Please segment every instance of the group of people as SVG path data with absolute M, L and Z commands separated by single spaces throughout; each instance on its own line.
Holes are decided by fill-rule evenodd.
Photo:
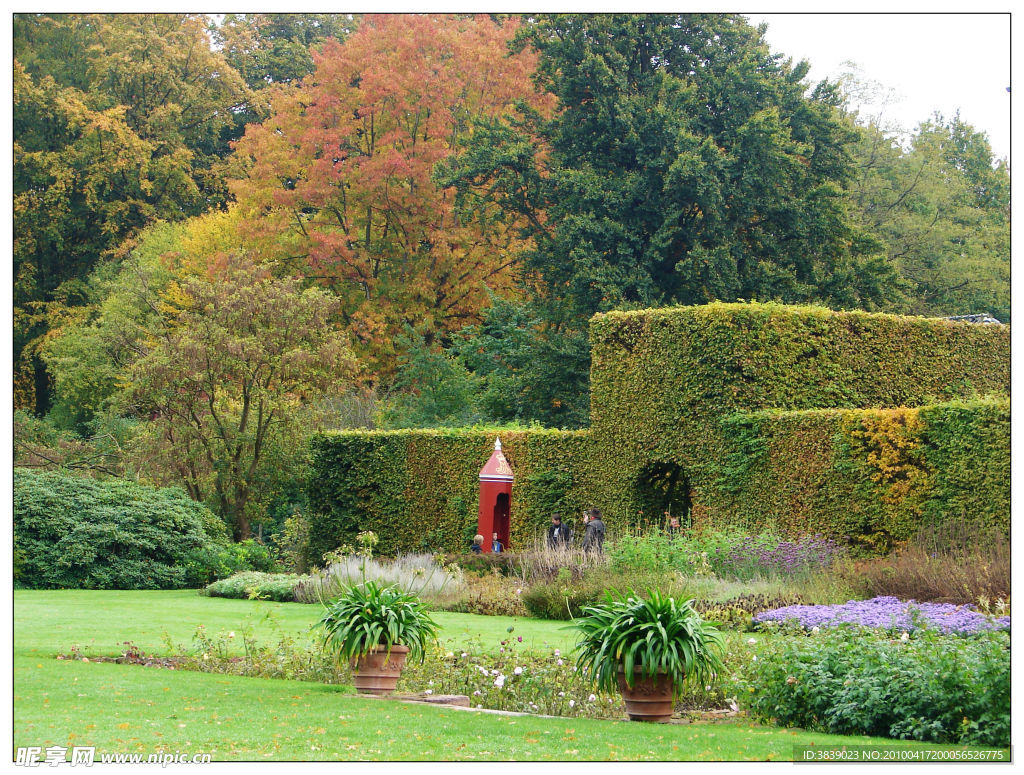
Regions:
M 504 551 L 504 547 L 500 540 L 497 531 L 492 534 L 491 552 L 496 553 L 500 553 Z M 474 538 L 473 543 L 471 547 L 471 551 L 478 554 L 482 552 L 482 547 L 484 539 L 483 535 L 477 534 Z
M 606 529 L 600 510 L 595 508 L 583 511 L 582 519 L 584 527 L 584 533 L 582 543 L 583 551 L 587 553 L 602 553 Z M 552 517 L 552 523 L 547 532 L 547 547 L 554 549 L 567 548 L 572 546 L 572 528 L 567 524 L 563 524 L 560 513 L 554 513 Z
M 602 553 L 606 530 L 600 510 L 596 508 L 591 508 L 583 511 L 582 519 L 584 527 L 582 546 L 583 551 L 587 553 Z M 569 525 L 562 522 L 560 513 L 553 513 L 552 522 L 547 531 L 547 544 L 549 548 L 556 549 L 570 548 L 572 544 L 573 531 Z M 502 553 L 505 549 L 499 538 L 498 532 L 492 534 L 491 553 Z M 483 551 L 484 537 L 479 534 L 474 537 L 471 551 L 478 554 Z

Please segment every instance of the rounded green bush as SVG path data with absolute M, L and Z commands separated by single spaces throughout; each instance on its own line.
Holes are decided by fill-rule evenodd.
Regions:
M 1010 633 L 998 632 L 959 638 L 924 629 L 902 640 L 850 624 L 808 637 L 780 638 L 749 666 L 741 696 L 750 697 L 750 713 L 755 719 L 836 734 L 881 736 L 944 743 L 1002 747 L 1010 745 Z
M 167 589 L 187 587 L 189 581 L 184 559 L 196 550 L 229 543 L 224 524 L 207 509 L 176 488 L 153 488 L 122 480 L 99 481 L 53 472 L 14 471 L 14 535 L 20 553 L 19 584 L 32 588 L 133 589 Z

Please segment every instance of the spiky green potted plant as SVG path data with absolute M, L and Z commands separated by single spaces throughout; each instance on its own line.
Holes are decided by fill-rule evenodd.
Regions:
M 348 661 L 355 665 L 354 683 L 358 691 L 384 696 L 394 691 L 407 658 L 423 660 L 427 645 L 437 639 L 437 626 L 417 597 L 394 586 L 382 586 L 373 581 L 365 581 L 347 589 L 337 600 L 325 605 L 324 614 L 314 626 L 322 629 L 321 640 L 323 649 L 334 656 L 339 662 Z
M 671 718 L 674 701 L 681 693 L 686 679 L 704 681 L 722 670 L 721 654 L 722 638 L 717 629 L 700 618 L 689 601 L 679 602 L 655 590 L 649 592 L 646 601 L 633 593 L 624 598 L 607 593 L 604 602 L 583 609 L 584 616 L 572 623 L 578 631 L 576 668 L 585 671 L 597 687 L 608 692 L 621 691 L 630 720 L 667 722 Z

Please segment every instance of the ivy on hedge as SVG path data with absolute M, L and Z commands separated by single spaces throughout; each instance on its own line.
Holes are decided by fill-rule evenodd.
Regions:
M 197 551 L 230 543 L 224 523 L 201 504 L 190 499 L 183 490 L 175 488 L 154 488 L 123 480 L 98 481 L 59 473 L 14 469 L 13 521 L 15 549 L 19 556 L 17 583 L 32 588 L 128 589 L 181 588 L 189 584 L 187 561 Z
M 740 414 L 721 422 L 728 459 L 750 447 L 749 429 L 753 427 L 765 451 L 744 468 L 721 466 L 716 484 L 717 515 L 732 514 L 734 521 L 751 529 L 771 528 L 789 534 L 823 533 L 850 537 L 869 547 L 882 548 L 910 537 L 921 524 L 960 518 L 980 521 L 1008 533 L 1010 513 L 1010 468 L 1009 399 L 999 396 L 913 408 L 850 410 L 818 410 Z
M 814 532 L 870 537 L 877 531 L 900 536 L 924 516 L 937 520 L 954 514 L 985 515 L 998 524 L 1008 517 L 1008 404 L 999 401 L 950 403 L 987 394 L 1008 395 L 1010 373 L 1009 328 L 943 320 L 781 305 L 716 303 L 703 306 L 603 313 L 591 320 L 592 451 L 585 478 L 591 492 L 613 519 L 634 519 L 642 503 L 641 474 L 655 465 L 679 467 L 691 487 L 692 519 L 697 524 L 741 523 L 755 529 L 770 525 L 789 533 Z M 817 410 L 866 408 L 923 407 L 909 412 L 851 415 Z
M 487 428 L 378 431 L 338 431 L 318 434 L 312 438 L 312 472 L 308 489 L 310 509 L 310 562 L 319 563 L 323 554 L 353 540 L 360 530 L 374 530 L 381 540 L 376 550 L 384 555 L 413 550 L 462 552 L 467 549 L 477 526 L 479 472 L 489 457 L 497 435 L 515 475 L 511 507 L 512 545 L 521 547 L 524 540 L 531 542 L 554 510 L 570 514 L 591 504 L 581 486 L 581 473 L 587 462 L 589 432 L 581 431 Z

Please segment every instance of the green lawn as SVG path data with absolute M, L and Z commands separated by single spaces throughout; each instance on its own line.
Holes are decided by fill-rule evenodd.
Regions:
M 124 641 L 130 641 L 147 652 L 164 654 L 164 632 L 177 644 L 190 644 L 197 626 L 202 624 L 211 635 L 221 631 L 241 631 L 249 626 L 260 640 L 273 638 L 276 631 L 294 636 L 301 641 L 310 641 L 309 627 L 320 617 L 320 605 L 209 598 L 192 591 L 165 591 L 15 590 L 14 597 L 15 652 L 53 654 L 60 650 L 66 653 L 73 644 L 79 646 L 84 655 L 114 655 L 122 653 Z M 468 645 L 476 637 L 487 647 L 509 637 L 508 628 L 514 626 L 513 635 L 523 637 L 523 649 L 547 650 L 553 648 L 569 650 L 575 638 L 564 622 L 550 622 L 528 618 L 494 617 L 439 612 L 432 615 L 442 627 L 441 640 L 455 646 Z
M 355 697 L 347 687 L 53 659 L 55 654 L 79 643 L 87 654 L 115 654 L 124 639 L 162 654 L 162 632 L 183 643 L 200 623 L 212 632 L 253 626 L 260 635 L 274 633 L 265 616 L 270 611 L 282 630 L 306 636 L 317 606 L 203 598 L 188 592 L 15 591 L 14 746 L 95 745 L 98 753 L 210 753 L 215 760 L 348 760 L 352 759 L 449 760 L 563 760 L 568 759 L 625 760 L 791 759 L 794 745 L 892 745 L 894 741 L 818 734 L 738 722 L 665 726 L 591 720 L 511 717 Z M 509 625 L 533 648 L 568 647 L 572 636 L 557 622 L 441 614 L 442 637 L 457 643 L 468 643 L 479 634 L 484 644 L 506 638 Z

